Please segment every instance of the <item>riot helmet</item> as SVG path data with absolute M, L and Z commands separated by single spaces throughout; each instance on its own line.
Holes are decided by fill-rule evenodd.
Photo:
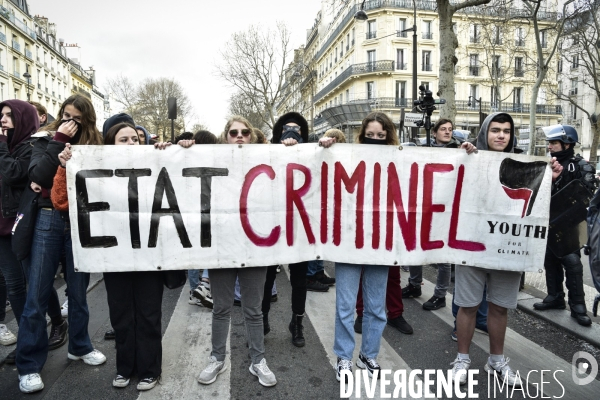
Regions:
M 558 124 L 550 126 L 541 128 L 544 133 L 546 137 L 546 141 L 559 141 L 565 144 L 574 144 L 578 142 L 578 135 L 576 130 L 572 126 L 566 125 Z

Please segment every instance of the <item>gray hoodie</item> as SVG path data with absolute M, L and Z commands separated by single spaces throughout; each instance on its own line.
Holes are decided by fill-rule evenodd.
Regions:
M 479 133 L 477 137 L 476 146 L 478 150 L 488 150 L 488 132 L 489 126 L 493 118 L 499 115 L 503 115 L 507 116 L 509 121 L 511 125 L 511 137 L 507 146 L 504 151 L 505 152 L 514 153 L 514 137 L 515 139 L 514 123 L 512 118 L 509 114 L 505 113 L 492 113 L 486 117 L 482 125 Z

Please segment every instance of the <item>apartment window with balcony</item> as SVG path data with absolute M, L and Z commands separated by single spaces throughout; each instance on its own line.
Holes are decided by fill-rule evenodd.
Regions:
M 352 35 L 351 44 L 354 45 L 355 43 L 355 28 L 352 28 Z
M 502 45 L 502 31 L 500 26 L 493 26 L 492 29 L 492 44 L 497 45 Z
M 543 48 L 547 48 L 547 30 L 542 30 L 539 32 L 541 47 Z
M 522 103 L 522 92 L 524 90 L 520 87 L 515 87 L 513 91 L 513 102 L 515 106 L 520 106 Z
M 470 24 L 469 29 L 470 44 L 471 43 L 479 43 L 481 34 L 480 29 L 481 31 L 481 29 L 479 24 Z
M 337 46 L 334 51 L 335 56 L 334 63 L 337 63 L 338 59 L 338 53 L 337 49 L 338 51 Z
M 349 50 L 350 42 L 350 33 L 347 34 L 346 45 L 346 50 Z
M 396 81 L 395 96 L 395 106 L 400 107 L 406 107 L 407 105 L 406 88 L 406 81 Z
M 469 75 L 472 76 L 479 76 L 479 63 L 478 54 L 471 54 L 469 57 Z
M 366 39 L 372 39 L 376 38 L 376 21 L 374 20 L 369 20 L 367 23 L 367 30 Z
M 522 27 L 517 27 L 515 30 L 515 45 L 518 46 L 524 46 L 525 44 L 524 36 L 524 32 Z
M 41 83 L 41 72 L 38 68 L 37 70 L 37 85 L 38 89 L 41 89 L 42 88 Z
M 400 37 L 406 38 L 407 36 L 407 32 L 401 32 L 404 31 L 406 28 L 406 22 L 407 22 L 406 18 L 400 18 L 399 21 L 398 28 L 398 32 L 397 36 Z
M 514 66 L 515 64 L 515 71 L 514 73 L 515 77 L 523 77 L 524 75 L 524 71 L 523 58 L 521 57 L 515 57 Z
M 348 88 L 345 92 L 346 102 L 347 104 L 350 100 L 350 91 Z
M 571 69 L 573 70 L 578 68 L 579 64 L 579 56 L 580 55 L 576 54 L 572 56 L 572 60 Z
M 433 39 L 432 26 L 432 21 L 422 21 L 422 38 L 430 40 Z
M 573 78 L 572 80 L 571 78 L 571 89 L 569 90 L 569 94 L 570 96 L 574 96 L 577 95 L 578 90 L 578 80 L 577 78 Z
M 574 104 L 570 104 L 570 109 L 569 114 L 571 119 L 573 119 L 573 120 L 577 118 L 577 108 Z
M 558 81 L 558 87 L 557 92 L 558 90 L 558 94 L 560 97 L 563 93 L 563 83 L 562 81 Z
M 431 51 L 422 51 L 422 71 L 432 71 Z
M 14 89 L 14 99 L 18 99 L 19 95 L 18 97 L 18 90 L 16 89 Z
M 430 82 L 425 81 L 421 81 L 420 85 L 424 86 L 426 90 L 430 90 L 429 83 Z
M 405 63 L 404 53 L 404 49 L 397 49 L 396 68 L 398 70 L 405 70 L 407 69 L 407 65 Z
M 499 105 L 499 101 L 500 97 L 499 90 L 497 86 L 491 86 L 491 103 L 490 103 L 492 107 L 498 107 Z
M 367 99 L 373 99 L 375 96 L 375 82 L 373 81 L 371 81 L 366 83 L 367 97 Z
M 479 86 L 477 85 L 469 85 L 469 95 L 471 98 L 471 108 L 475 109 L 477 105 L 475 101 L 472 100 L 475 99 L 479 99 Z
M 368 71 L 372 71 L 375 69 L 376 59 L 376 50 L 370 50 L 368 51 L 367 52 L 367 60 L 368 64 L 367 65 L 367 69 Z
M 17 77 L 18 75 L 20 70 L 19 61 L 16 57 L 13 57 L 13 63 L 12 68 L 13 66 L 13 72 L 14 72 Z

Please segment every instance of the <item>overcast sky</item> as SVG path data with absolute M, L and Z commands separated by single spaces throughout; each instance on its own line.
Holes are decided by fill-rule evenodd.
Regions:
M 170 77 L 176 79 L 184 86 L 197 115 L 196 120 L 206 125 L 215 134 L 221 132 L 225 124 L 229 95 L 234 91 L 215 75 L 215 66 L 219 61 L 219 51 L 234 32 L 245 30 L 251 24 L 274 26 L 277 20 L 285 21 L 292 34 L 291 44 L 296 48 L 305 43 L 306 32 L 313 24 L 321 4 L 321 0 L 219 0 L 213 1 L 177 0 L 28 0 L 31 15 L 43 15 L 57 25 L 57 37 L 64 39 L 66 43 L 76 43 L 80 46 L 81 66 L 87 69 L 90 65 L 95 68 L 99 89 L 104 92 L 105 80 L 121 73 L 137 82 L 145 78 Z M 77 52 L 69 51 L 69 57 L 77 57 Z M 113 112 L 119 106 L 113 105 Z

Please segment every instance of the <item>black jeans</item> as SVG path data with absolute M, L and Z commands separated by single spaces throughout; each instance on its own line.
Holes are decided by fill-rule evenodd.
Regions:
M 161 309 L 163 290 L 163 278 L 160 272 L 149 271 L 151 272 L 124 272 L 104 273 L 111 324 L 115 332 L 117 354 L 116 361 L 118 374 L 128 378 L 135 374 L 141 379 L 159 377 L 162 372 L 162 360 Z
M 263 316 L 268 315 L 270 310 L 272 293 L 272 289 L 276 278 L 277 271 L 277 264 L 272 266 L 268 266 L 267 269 L 265 284 L 263 299 L 262 304 L 262 310 Z
M 303 315 L 305 311 L 306 293 L 307 295 L 306 282 L 306 277 L 308 269 L 308 261 L 289 265 L 290 277 L 290 281 L 292 288 L 292 310 L 294 314 Z M 276 272 L 276 265 L 275 268 L 271 267 L 268 267 L 262 307 L 263 314 L 267 313 L 270 309 L 270 305 L 265 303 L 270 300 Z

